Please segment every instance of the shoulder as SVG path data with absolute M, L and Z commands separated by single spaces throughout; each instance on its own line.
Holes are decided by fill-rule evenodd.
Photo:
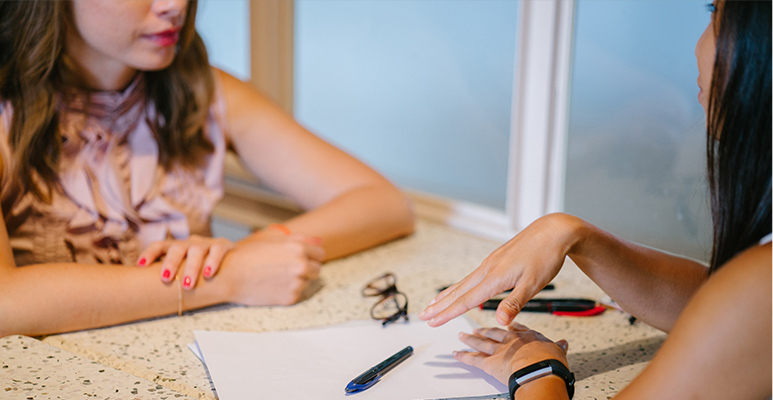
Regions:
M 770 379 L 771 373 L 771 243 L 750 248 L 739 254 L 711 276 L 696 293 L 682 313 L 666 341 L 646 370 L 623 392 L 621 398 L 648 398 L 675 399 L 690 398 L 713 399 L 749 399 L 768 398 L 771 393 Z
M 731 330 L 736 331 L 739 326 L 744 326 L 744 330 L 761 328 L 758 323 L 765 320 L 768 322 L 763 326 L 768 332 L 767 337 L 770 338 L 771 306 L 772 283 L 771 279 L 772 265 L 771 243 L 761 245 L 754 246 L 740 253 L 719 269 L 709 278 L 704 286 L 697 292 L 690 305 L 681 319 L 690 319 L 692 314 L 707 321 L 711 320 L 720 321 L 726 324 L 735 325 Z
M 711 285 L 709 292 L 721 297 L 730 296 L 734 299 L 737 298 L 758 297 L 766 293 L 770 304 L 772 261 L 772 244 L 768 242 L 763 244 L 754 246 L 740 253 L 719 269 L 708 281 Z M 750 291 L 751 287 L 759 290 Z
M 217 94 L 225 98 L 230 104 L 235 97 L 243 96 L 249 93 L 254 94 L 257 92 L 252 86 L 252 85 L 239 79 L 228 73 L 215 67 L 212 67 L 216 90 L 216 94 Z
M 262 93 L 250 83 L 241 80 L 217 68 L 213 68 L 216 87 L 216 102 L 221 100 L 225 124 L 229 141 L 236 140 L 243 135 L 252 135 L 262 132 L 271 132 L 271 129 L 266 129 L 267 124 L 274 126 L 278 123 L 285 125 L 292 123 L 292 118 L 278 107 Z

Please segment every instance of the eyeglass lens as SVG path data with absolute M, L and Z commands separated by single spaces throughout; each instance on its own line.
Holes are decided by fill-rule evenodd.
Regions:
M 372 318 L 382 321 L 382 325 L 386 325 L 403 317 L 408 319 L 407 314 L 408 301 L 406 295 L 398 291 L 396 285 L 396 277 L 391 273 L 386 273 L 381 276 L 369 282 L 362 290 L 362 295 L 370 297 L 375 296 L 383 296 L 371 309 L 370 313 Z

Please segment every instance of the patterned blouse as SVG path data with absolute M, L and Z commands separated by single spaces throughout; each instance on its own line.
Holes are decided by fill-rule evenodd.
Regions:
M 213 208 L 223 194 L 223 172 L 226 146 L 223 127 L 224 103 L 219 92 L 220 85 L 216 78 L 216 93 L 204 131 L 215 149 L 196 170 L 179 168 L 166 171 L 158 163 L 158 147 L 149 123 L 155 112 L 153 105 L 144 96 L 144 81 L 142 73 L 123 91 L 92 92 L 61 96 L 59 103 L 59 130 L 62 140 L 58 186 L 55 190 L 50 204 L 40 201 L 33 194 L 16 191 L 11 183 L 12 169 L 9 133 L 13 110 L 9 101 L 0 101 L 0 150 L 5 170 L 0 180 L 0 199 L 10 242 L 17 265 L 58 262 L 136 264 L 139 252 L 152 242 L 169 238 L 185 238 L 192 234 L 206 235 L 210 233 L 210 219 Z M 84 108 L 88 98 L 88 111 Z

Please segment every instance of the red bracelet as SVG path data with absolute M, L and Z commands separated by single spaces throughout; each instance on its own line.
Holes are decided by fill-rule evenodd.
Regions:
M 288 236 L 292 233 L 291 232 L 289 228 L 282 224 L 277 223 L 273 223 L 269 225 L 266 229 L 270 229 L 272 228 L 277 230 Z

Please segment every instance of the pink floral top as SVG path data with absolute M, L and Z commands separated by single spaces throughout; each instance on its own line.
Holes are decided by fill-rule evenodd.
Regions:
M 62 139 L 58 188 L 54 190 L 53 201 L 49 204 L 36 199 L 32 194 L 15 191 L 11 184 L 12 171 L 9 132 L 13 112 L 10 102 L 0 102 L 0 150 L 4 164 L 4 172 L 0 180 L 0 199 L 11 245 L 17 265 L 58 262 L 135 264 L 140 251 L 152 242 L 169 238 L 185 238 L 192 234 L 206 235 L 210 233 L 210 216 L 215 205 L 223 193 L 223 173 L 226 145 L 222 127 L 223 101 L 218 92 L 211 108 L 205 132 L 215 149 L 197 170 L 177 168 L 167 172 L 158 164 L 158 148 L 148 121 L 154 114 L 154 108 L 144 97 L 144 80 L 140 74 L 124 91 L 83 93 L 60 100 L 59 129 Z M 87 112 L 83 109 L 87 97 L 90 101 Z

